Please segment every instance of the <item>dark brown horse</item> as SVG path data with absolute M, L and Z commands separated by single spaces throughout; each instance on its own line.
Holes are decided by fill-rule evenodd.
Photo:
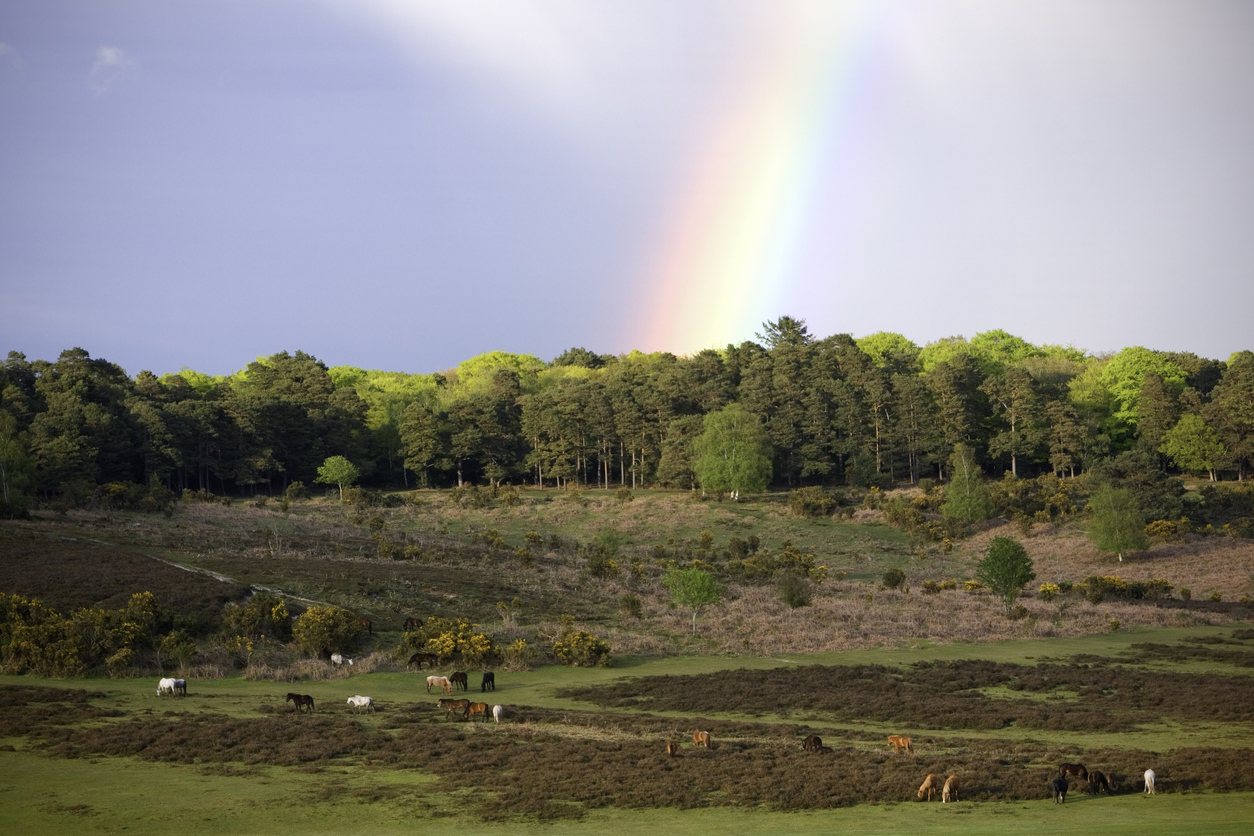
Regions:
M 830 751 L 830 748 L 824 746 L 820 737 L 816 735 L 810 735 L 804 739 L 802 744 L 803 750 L 817 752 L 821 753 L 826 751 Z
M 367 629 L 369 635 L 373 635 L 372 623 L 371 619 L 365 617 L 361 617 L 360 622 L 361 626 Z
M 419 652 L 412 655 L 407 663 L 407 667 L 417 666 L 420 671 L 424 663 L 430 668 L 434 669 L 438 662 L 438 657 L 436 654 Z
M 421 628 L 423 623 L 422 619 L 411 617 L 407 617 L 402 628 L 406 631 L 416 630 Z
M 481 692 L 486 692 L 487 690 L 491 690 L 495 691 L 495 679 L 494 672 L 486 671 L 483 674 L 481 685 Z
M 668 741 L 666 745 L 666 750 L 669 757 L 680 757 L 680 743 L 673 741 Z
M 468 690 L 468 677 L 466 672 L 454 671 L 449 678 L 455 689 L 459 687 L 464 691 Z
M 1088 789 L 1090 794 L 1096 795 L 1103 789 L 1109 794 L 1113 794 L 1113 790 L 1111 782 L 1103 772 L 1097 770 L 1093 770 L 1088 773 Z
M 309 695 L 305 695 L 289 692 L 286 696 L 285 703 L 289 701 L 293 702 L 295 710 L 302 712 L 304 707 L 308 706 L 310 713 L 314 712 L 314 698 Z
M 1088 771 L 1084 764 L 1076 764 L 1064 763 L 1059 766 L 1059 778 L 1065 778 L 1068 774 L 1076 776 L 1080 781 L 1088 781 L 1089 775 Z

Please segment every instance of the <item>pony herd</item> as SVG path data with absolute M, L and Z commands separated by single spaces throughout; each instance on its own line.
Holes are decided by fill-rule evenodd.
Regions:
M 187 692 L 187 684 L 185 679 L 161 678 L 158 683 L 157 692 L 158 697 L 166 695 L 175 696 L 186 696 Z
M 1068 776 L 1073 776 L 1086 785 L 1089 794 L 1096 795 L 1103 790 L 1112 795 L 1115 790 L 1114 784 L 1110 777 L 1098 770 L 1090 770 L 1082 763 L 1064 763 L 1059 766 L 1059 775 L 1049 782 L 1055 805 L 1065 803 L 1066 796 L 1070 788 Z M 1144 793 L 1151 795 L 1156 794 L 1156 776 L 1153 769 L 1148 769 L 1143 773 Z
M 444 695 L 449 696 L 457 689 L 468 691 L 468 673 L 461 671 L 455 671 L 449 676 L 431 675 L 426 678 L 427 688 L 427 694 L 431 693 L 433 687 L 440 688 Z M 494 672 L 486 671 L 482 673 L 481 688 L 481 693 L 485 693 L 489 690 L 495 691 L 495 677 Z M 418 656 L 435 658 L 433 654 L 415 654 L 415 657 L 410 659 L 411 665 Z
M 711 733 L 708 731 L 693 731 L 692 742 L 693 748 L 706 748 L 707 750 L 711 748 Z M 681 749 L 680 743 L 673 741 L 666 741 L 666 752 L 669 757 L 680 757 Z

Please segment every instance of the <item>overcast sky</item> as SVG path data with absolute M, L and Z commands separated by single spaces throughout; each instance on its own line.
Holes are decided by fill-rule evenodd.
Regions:
M 807 320 L 816 335 L 897 331 L 919 343 L 1001 327 L 1027 339 L 1106 351 L 1137 344 L 1222 358 L 1254 345 L 1254 3 L 1243 2 L 798 2 L 639 0 L 153 0 L 0 0 L 0 348 L 47 360 L 76 345 L 129 370 L 231 372 L 258 355 L 301 348 L 332 364 L 428 373 L 497 348 L 549 358 L 576 344 L 606 354 L 638 349 L 683 352 L 752 338 L 759 322 L 786 314 Z

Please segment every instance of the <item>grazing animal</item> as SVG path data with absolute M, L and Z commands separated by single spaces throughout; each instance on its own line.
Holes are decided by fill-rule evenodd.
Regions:
M 360 622 L 361 626 L 367 629 L 369 635 L 373 635 L 372 623 L 371 619 L 365 617 L 361 617 Z
M 1088 787 L 1090 794 L 1098 794 L 1103 788 L 1108 793 L 1113 793 L 1113 788 L 1107 776 L 1102 772 L 1097 770 L 1089 771 L 1088 780 Z
M 364 708 L 368 714 L 374 712 L 374 701 L 371 697 L 359 695 L 355 695 L 347 699 L 347 704 L 353 706 L 355 711 L 357 711 Z
M 455 671 L 449 678 L 453 685 L 464 691 L 468 690 L 468 677 L 466 672 Z
M 945 782 L 942 791 L 942 802 L 946 803 L 950 801 L 958 801 L 958 795 L 959 783 L 956 775 L 949 775 Z
M 452 716 L 453 712 L 461 712 L 464 720 L 470 704 L 468 699 L 440 699 L 437 703 L 438 707 L 446 710 L 446 719 Z
M 469 719 L 478 715 L 485 723 L 488 719 L 490 711 L 490 706 L 485 703 L 477 703 L 469 703 L 465 715 L 465 719 Z
M 668 741 L 666 745 L 666 750 L 669 757 L 680 757 L 680 743 L 673 741 Z
M 185 679 L 175 679 L 173 689 L 174 694 L 184 696 L 186 696 L 187 690 L 187 684 Z
M 497 725 L 500 723 L 503 716 L 503 706 L 499 705 L 494 705 L 492 709 L 492 713 L 494 721 Z
M 929 773 L 924 780 L 917 793 L 919 799 L 923 799 L 925 794 L 927 795 L 927 801 L 931 801 L 938 787 L 939 780 L 935 774 Z
M 904 750 L 913 755 L 912 738 L 898 735 L 890 735 L 887 740 L 889 744 L 893 749 L 895 753 Z
M 433 675 L 427 677 L 427 693 L 431 694 L 431 689 L 433 685 L 440 687 L 445 695 L 452 695 L 452 685 L 448 678 L 443 676 Z
M 416 665 L 420 671 L 424 663 L 433 670 L 438 662 L 438 656 L 435 654 L 418 652 L 412 655 L 407 664 L 407 668 Z
M 1152 769 L 1147 769 L 1144 774 L 1145 794 L 1156 794 L 1156 785 L 1155 787 L 1156 775 Z
M 694 747 L 701 746 L 701 747 L 710 748 L 711 737 L 709 731 L 697 731 L 693 733 L 693 743 Z
M 333 665 L 339 667 L 346 663 L 350 666 L 354 664 L 351 658 L 345 658 L 341 653 L 333 653 L 330 658 Z
M 809 735 L 803 740 L 802 747 L 804 751 L 821 751 L 823 747 L 822 741 L 820 737 L 816 735 Z
M 1059 777 L 1065 778 L 1068 774 L 1076 776 L 1080 781 L 1087 781 L 1089 776 L 1088 771 L 1084 764 L 1074 764 L 1064 763 L 1059 766 Z
M 157 688 L 157 696 L 172 695 L 175 693 L 175 680 L 172 678 L 161 678 Z
M 494 672 L 486 671 L 483 674 L 481 685 L 481 692 L 486 692 L 487 690 L 491 690 L 495 691 L 495 679 Z
M 1059 777 L 1054 779 L 1050 782 L 1051 790 L 1055 804 L 1065 803 L 1065 798 L 1069 788 L 1068 782 L 1064 777 Z
M 412 617 L 407 617 L 402 628 L 406 631 L 416 630 L 422 627 L 423 621 L 420 619 Z
M 314 698 L 309 695 L 305 695 L 289 692 L 286 696 L 285 703 L 289 701 L 293 702 L 294 708 L 299 713 L 303 713 L 303 708 L 308 707 L 311 714 L 315 711 L 314 703 Z

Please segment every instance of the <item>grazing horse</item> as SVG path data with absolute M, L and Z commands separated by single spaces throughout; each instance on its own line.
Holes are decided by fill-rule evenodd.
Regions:
M 371 697 L 359 695 L 355 695 L 347 699 L 347 704 L 353 706 L 355 711 L 365 708 L 367 713 L 374 712 L 374 701 Z
M 402 628 L 406 631 L 416 630 L 421 628 L 423 624 L 422 619 L 411 617 L 407 617 Z
M 469 719 L 478 715 L 485 723 L 488 720 L 490 709 L 489 705 L 485 703 L 477 703 L 469 703 L 465 714 L 464 719 Z
M 157 688 L 157 696 L 170 695 L 174 695 L 175 691 L 175 680 L 172 678 L 161 678 Z
M 1144 774 L 1145 794 L 1156 794 L 1156 775 L 1152 769 L 1147 769 Z
M 481 692 L 486 692 L 487 690 L 491 690 L 495 691 L 495 679 L 494 672 L 486 671 L 483 674 L 481 685 Z
M 333 653 L 330 658 L 332 664 L 337 667 L 341 667 L 346 663 L 350 666 L 354 664 L 352 659 L 344 657 L 341 653 Z
M 451 695 L 453 690 L 450 680 L 443 676 L 433 675 L 427 677 L 427 693 L 430 694 L 433 685 L 440 687 L 445 695 Z
M 1065 799 L 1069 788 L 1069 785 L 1066 779 L 1062 777 L 1058 777 L 1053 779 L 1050 783 L 1052 793 L 1055 804 L 1065 803 Z
M 956 775 L 949 775 L 945 782 L 942 791 L 942 802 L 945 803 L 951 801 L 958 802 L 958 795 L 959 783 Z
M 294 708 L 299 713 L 303 713 L 303 708 L 307 706 L 311 714 L 315 711 L 314 702 L 313 696 L 289 692 L 286 696 L 285 703 L 289 701 L 293 702 Z
M 362 616 L 359 620 L 362 627 L 365 627 L 368 631 L 368 635 L 373 635 L 372 623 L 371 619 Z
M 927 795 L 927 801 L 931 801 L 938 788 L 939 781 L 938 777 L 934 774 L 929 773 L 924 780 L 917 793 L 919 799 L 923 799 L 925 794 Z
M 455 670 L 449 678 L 453 685 L 464 691 L 468 690 L 468 677 L 466 672 L 456 671 Z
M 419 652 L 412 655 L 407 664 L 407 668 L 416 665 L 420 671 L 424 663 L 433 670 L 438 662 L 438 657 L 436 654 Z
M 888 743 L 893 749 L 895 754 L 903 750 L 913 755 L 912 738 L 898 735 L 890 735 L 887 739 Z
M 810 735 L 804 739 L 802 745 L 804 750 L 808 751 L 812 751 L 820 753 L 829 753 L 832 751 L 830 747 L 823 745 L 821 738 L 816 735 Z
M 1059 766 L 1059 777 L 1064 778 L 1069 774 L 1076 776 L 1080 781 L 1088 781 L 1089 776 L 1087 768 L 1082 764 L 1074 764 L 1064 763 Z
M 666 750 L 669 757 L 680 757 L 680 745 L 678 742 L 668 741 L 666 745 Z
M 497 725 L 500 723 L 503 716 L 503 706 L 499 705 L 494 705 L 492 709 L 492 713 L 494 721 Z
M 174 679 L 173 693 L 177 695 L 186 696 L 187 690 L 187 684 L 185 679 Z
M 693 733 L 693 744 L 694 748 L 699 746 L 707 748 L 710 748 L 711 739 L 710 732 L 706 731 L 697 731 Z
M 1090 794 L 1097 795 L 1103 788 L 1109 794 L 1113 794 L 1113 788 L 1108 778 L 1103 772 L 1096 770 L 1091 770 L 1088 775 L 1088 789 Z
M 461 712 L 464 720 L 470 704 L 469 700 L 465 699 L 440 699 L 437 703 L 437 707 L 446 710 L 446 719 L 452 716 L 453 712 Z

